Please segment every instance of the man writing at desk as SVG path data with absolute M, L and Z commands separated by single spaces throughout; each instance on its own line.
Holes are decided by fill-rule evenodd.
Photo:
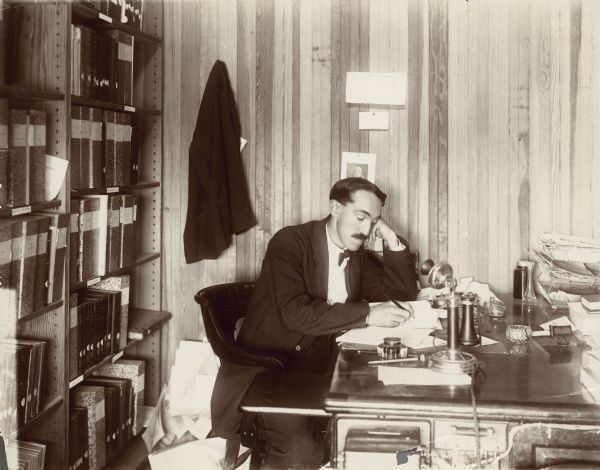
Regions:
M 247 347 L 261 351 L 275 351 L 287 354 L 289 358 L 288 372 L 326 374 L 332 371 L 337 353 L 335 335 L 345 330 L 369 325 L 393 327 L 403 323 L 412 312 L 409 304 L 400 301 L 398 307 L 390 300 L 408 301 L 416 298 L 416 281 L 413 262 L 406 240 L 398 236 L 381 217 L 381 211 L 387 197 L 376 185 L 363 178 L 347 178 L 334 184 L 330 192 L 330 215 L 322 220 L 284 228 L 274 235 L 268 246 L 259 278 L 237 341 Z M 259 426 L 269 445 L 269 454 L 265 462 L 266 468 L 276 468 L 283 463 L 290 468 L 318 468 L 323 461 L 324 451 L 319 425 L 314 418 L 286 415 L 260 415 Z M 222 363 L 211 402 L 213 427 L 218 436 L 229 437 L 239 424 L 236 404 L 258 370 Z M 373 234 L 384 239 L 383 267 L 364 251 L 364 242 Z M 364 300 L 385 302 L 371 308 Z

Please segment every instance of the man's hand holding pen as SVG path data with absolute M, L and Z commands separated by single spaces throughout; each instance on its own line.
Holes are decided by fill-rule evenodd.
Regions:
M 413 316 L 414 318 L 414 313 L 411 305 L 407 302 L 391 300 L 386 302 L 370 307 L 369 313 L 366 320 L 366 324 L 371 326 L 390 327 L 394 327 L 403 323 Z

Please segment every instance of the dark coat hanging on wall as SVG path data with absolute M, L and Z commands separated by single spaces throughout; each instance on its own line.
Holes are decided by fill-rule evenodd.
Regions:
M 256 225 L 256 219 L 250 202 L 248 187 L 240 154 L 240 122 L 226 67 L 222 61 L 217 60 L 210 72 L 202 99 L 192 141 L 189 150 L 189 180 L 188 205 L 184 237 L 184 247 L 186 262 L 191 263 L 204 259 L 215 259 L 230 246 L 232 234 L 239 234 Z

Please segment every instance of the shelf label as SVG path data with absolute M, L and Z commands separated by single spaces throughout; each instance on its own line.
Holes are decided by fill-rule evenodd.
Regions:
M 136 110 L 136 108 L 132 106 L 124 105 L 123 109 L 125 110 L 123 111 L 131 112 L 135 112 Z
M 22 206 L 24 207 L 20 207 L 12 209 L 11 214 L 14 216 L 26 214 L 33 212 L 31 206 Z
M 120 351 L 112 357 L 112 361 L 113 363 L 123 357 L 124 351 L 122 350 Z
M 100 12 L 98 12 L 98 17 L 103 20 L 109 23 L 112 23 L 112 18 Z
M 83 381 L 84 377 L 85 376 L 81 375 L 77 377 L 70 382 L 69 383 L 69 389 L 73 388 L 74 387 Z
M 97 277 L 95 278 L 94 278 L 87 280 L 86 285 L 88 287 L 95 284 L 99 283 L 101 279 L 101 277 Z
M 116 187 L 108 187 L 106 188 L 106 192 L 107 194 L 111 193 L 115 193 L 119 191 L 119 187 L 118 186 Z

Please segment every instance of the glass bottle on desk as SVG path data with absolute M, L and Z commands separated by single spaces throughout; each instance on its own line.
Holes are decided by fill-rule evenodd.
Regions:
M 533 277 L 535 262 L 531 261 L 526 261 L 526 273 L 527 281 L 525 290 L 522 297 L 522 302 L 526 304 L 532 304 L 537 302 L 536 294 L 535 293 L 533 283 Z

